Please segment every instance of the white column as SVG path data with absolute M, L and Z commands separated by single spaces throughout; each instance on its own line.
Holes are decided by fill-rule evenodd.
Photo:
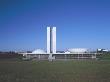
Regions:
M 56 27 L 53 27 L 52 32 L 52 52 L 55 53 L 56 53 Z
M 50 27 L 47 27 L 47 53 L 50 53 Z

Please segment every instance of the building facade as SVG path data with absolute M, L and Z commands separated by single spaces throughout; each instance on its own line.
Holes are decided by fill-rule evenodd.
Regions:
M 56 27 L 50 28 L 52 27 L 47 27 L 47 51 L 48 55 L 50 53 L 56 53 Z

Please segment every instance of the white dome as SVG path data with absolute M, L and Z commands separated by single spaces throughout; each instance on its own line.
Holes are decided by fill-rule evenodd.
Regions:
M 83 53 L 89 51 L 85 48 L 72 48 L 67 50 L 71 53 Z
M 38 54 L 44 54 L 46 52 L 44 50 L 38 49 L 36 50 L 35 50 L 31 53 Z
M 71 52 L 67 51 L 64 53 L 68 53 L 67 54 Z

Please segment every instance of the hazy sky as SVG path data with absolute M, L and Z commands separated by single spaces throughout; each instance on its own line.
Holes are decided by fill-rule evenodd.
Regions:
M 94 49 L 99 48 L 110 48 L 110 0 L 0 0 L 0 51 L 3 50 L 33 50 L 39 48 L 47 50 L 46 49 L 46 27 L 49 26 L 56 26 L 57 28 L 57 50 L 64 50 L 68 48 L 90 48 Z

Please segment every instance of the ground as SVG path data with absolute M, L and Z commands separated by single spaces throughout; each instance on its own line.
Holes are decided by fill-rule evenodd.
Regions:
M 26 61 L 8 60 L 0 60 L 0 82 L 110 82 L 110 61 L 98 60 L 83 60 L 65 61 L 55 61 L 51 62 L 47 61 Z

